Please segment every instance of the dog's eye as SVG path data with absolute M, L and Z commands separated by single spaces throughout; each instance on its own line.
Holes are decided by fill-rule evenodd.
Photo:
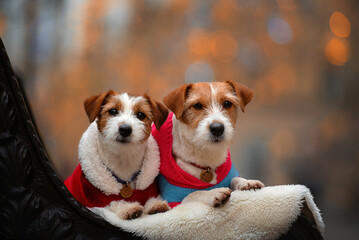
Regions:
M 117 110 L 113 108 L 113 109 L 108 110 L 109 115 L 114 116 L 118 114 L 118 111 Z
M 198 110 L 203 109 L 203 105 L 201 103 L 197 103 L 193 105 L 194 108 Z
M 230 108 L 232 106 L 232 102 L 228 101 L 226 101 L 223 103 L 223 107 L 226 108 Z
M 139 120 L 143 120 L 146 116 L 143 112 L 138 112 L 136 115 Z

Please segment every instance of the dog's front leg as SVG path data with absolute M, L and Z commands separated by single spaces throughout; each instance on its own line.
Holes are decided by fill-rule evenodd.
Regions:
M 144 214 L 150 214 L 150 215 L 154 214 L 168 211 L 170 208 L 167 202 L 168 201 L 165 201 L 159 196 L 155 198 L 154 197 L 149 199 L 146 203 L 144 207 Z
M 139 205 L 141 204 L 137 202 L 126 202 L 122 200 L 120 201 L 113 201 L 108 205 L 104 207 L 118 215 L 118 217 L 125 220 L 129 220 L 137 218 L 142 214 L 143 210 L 143 206 Z
M 236 177 L 231 180 L 231 188 L 233 191 L 236 190 L 242 190 L 259 189 L 263 187 L 264 187 L 264 185 L 261 181 L 257 180 L 248 180 L 244 178 L 240 177 Z
M 218 188 L 206 191 L 197 191 L 190 194 L 181 202 L 183 203 L 197 201 L 207 204 L 213 207 L 218 207 L 226 203 L 228 200 L 231 194 L 231 190 L 228 188 L 221 187 L 223 188 Z

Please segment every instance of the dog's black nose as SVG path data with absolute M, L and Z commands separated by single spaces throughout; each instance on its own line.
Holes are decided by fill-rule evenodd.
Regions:
M 130 125 L 126 124 L 122 124 L 119 128 L 119 131 L 120 135 L 124 137 L 129 137 L 127 136 L 131 135 L 132 131 L 132 127 Z
M 209 128 L 212 134 L 217 137 L 221 136 L 224 132 L 224 125 L 221 123 L 213 123 L 211 124 L 210 124 Z

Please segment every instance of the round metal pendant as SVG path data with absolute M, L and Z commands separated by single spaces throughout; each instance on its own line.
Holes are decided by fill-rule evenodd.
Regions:
M 208 183 L 212 181 L 213 177 L 213 176 L 212 172 L 206 169 L 207 170 L 203 170 L 200 175 L 201 182 L 202 181 Z
M 120 191 L 121 196 L 125 198 L 127 198 L 131 197 L 131 196 L 133 192 L 133 190 L 131 186 L 127 184 L 125 185 L 123 185 L 122 189 Z

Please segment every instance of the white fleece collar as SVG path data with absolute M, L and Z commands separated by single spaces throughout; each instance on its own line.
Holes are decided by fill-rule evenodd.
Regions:
M 98 130 L 96 120 L 90 124 L 90 125 L 81 138 L 79 145 L 79 159 L 82 170 L 87 178 L 91 183 L 94 186 L 102 191 L 106 195 L 119 194 L 122 187 L 122 184 L 117 181 L 102 163 L 99 152 L 97 142 L 97 138 Z M 151 184 L 159 173 L 160 157 L 159 149 L 157 143 L 151 134 L 147 142 L 147 148 L 140 173 L 135 181 L 130 184 L 138 190 L 144 190 Z

